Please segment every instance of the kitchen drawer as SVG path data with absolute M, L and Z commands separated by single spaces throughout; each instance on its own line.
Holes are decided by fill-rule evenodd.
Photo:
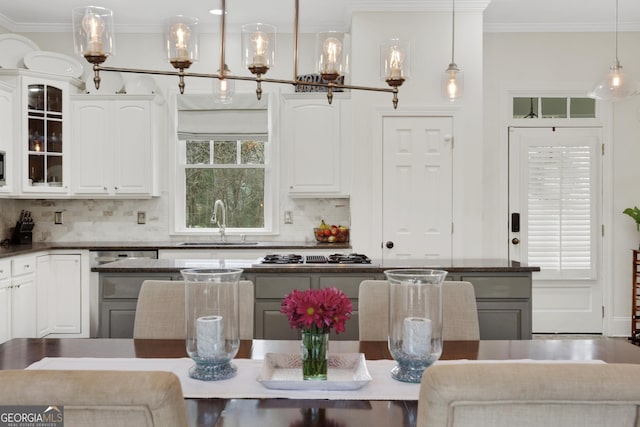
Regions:
M 319 288 L 335 287 L 341 290 L 351 299 L 357 299 L 359 290 L 360 283 L 365 280 L 374 280 L 375 276 L 359 276 L 329 277 L 325 277 L 321 276 L 319 279 Z
M 282 299 L 294 289 L 303 290 L 311 288 L 311 277 L 305 276 L 280 276 L 274 277 L 260 276 L 256 276 L 255 281 L 255 295 L 256 299 L 275 298 Z
M 142 275 L 143 276 L 104 276 L 101 282 L 101 295 L 104 300 L 123 299 L 137 299 L 138 297 L 141 286 L 144 281 L 149 279 L 156 280 L 171 280 L 171 276 L 154 276 L 153 278 Z
M 11 262 L 8 258 L 4 260 L 0 260 L 0 280 L 3 279 L 9 278 L 11 275 Z
M 529 277 L 515 276 L 487 277 L 475 276 L 466 276 L 462 275 L 461 280 L 471 282 L 474 287 L 476 298 L 522 298 L 527 299 L 531 298 L 531 281 Z
M 12 266 L 11 270 L 14 277 L 31 273 L 35 273 L 36 269 L 36 260 L 35 256 L 29 256 L 27 257 L 20 257 L 12 259 Z

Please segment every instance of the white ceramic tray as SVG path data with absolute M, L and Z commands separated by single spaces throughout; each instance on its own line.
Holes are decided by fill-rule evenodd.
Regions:
M 30 52 L 39 50 L 39 47 L 31 40 L 17 34 L 2 34 L 0 37 L 0 68 L 10 68 L 8 69 L 22 68 L 23 59 L 26 54 Z
M 31 70 L 45 72 L 78 78 L 82 76 L 83 72 L 83 67 L 79 61 L 69 56 L 55 52 L 43 51 L 33 51 L 26 54 L 25 55 L 23 60 L 26 67 Z
M 372 379 L 367 369 L 364 354 L 358 353 L 329 354 L 328 359 L 327 381 L 311 381 L 302 379 L 302 363 L 301 356 L 296 354 L 266 353 L 262 370 L 257 379 L 261 383 L 266 387 L 271 389 L 304 390 L 355 390 L 361 388 Z

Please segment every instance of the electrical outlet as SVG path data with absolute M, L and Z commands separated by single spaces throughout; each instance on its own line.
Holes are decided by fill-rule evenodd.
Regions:
M 284 223 L 287 224 L 291 224 L 293 223 L 292 218 L 292 212 L 290 211 L 285 211 L 284 214 Z
M 139 211 L 137 214 L 137 223 L 140 224 L 145 224 L 146 222 L 146 212 L 142 211 Z
M 54 223 L 57 224 L 63 224 L 63 214 L 61 211 L 57 211 L 55 212 L 54 213 Z

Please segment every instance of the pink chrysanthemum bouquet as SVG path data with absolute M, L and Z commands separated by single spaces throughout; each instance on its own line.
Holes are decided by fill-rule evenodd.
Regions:
M 291 327 L 307 331 L 328 332 L 333 328 L 338 333 L 345 331 L 345 322 L 350 319 L 353 308 L 350 299 L 340 290 L 334 287 L 328 288 L 316 289 L 309 289 L 304 291 L 294 290 L 283 299 L 280 312 L 287 315 Z

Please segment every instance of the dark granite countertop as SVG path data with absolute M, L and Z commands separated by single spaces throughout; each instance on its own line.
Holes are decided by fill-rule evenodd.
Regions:
M 461 260 L 439 264 L 435 263 L 426 264 L 422 261 L 385 262 L 381 264 L 374 261 L 370 264 L 291 264 L 287 265 L 257 264 L 257 260 L 211 259 L 182 259 L 178 260 L 166 259 L 128 259 L 101 265 L 92 268 L 93 272 L 142 273 L 176 273 L 185 268 L 241 268 L 247 273 L 378 273 L 382 273 L 386 270 L 397 268 L 431 268 L 442 269 L 452 272 L 529 272 L 540 271 L 539 267 L 532 267 L 509 261 L 484 259 L 472 260 Z
M 199 242 L 195 244 L 186 245 L 181 242 L 113 242 L 85 241 L 83 242 L 40 242 L 27 245 L 20 245 L 0 246 L 0 258 L 51 250 L 104 250 L 123 251 L 181 249 L 185 250 L 202 249 L 232 250 L 264 249 L 266 253 L 287 250 L 320 250 L 325 251 L 334 249 L 339 253 L 351 248 L 350 243 L 327 243 L 305 242 L 247 242 L 247 244 L 221 245 L 214 242 Z

